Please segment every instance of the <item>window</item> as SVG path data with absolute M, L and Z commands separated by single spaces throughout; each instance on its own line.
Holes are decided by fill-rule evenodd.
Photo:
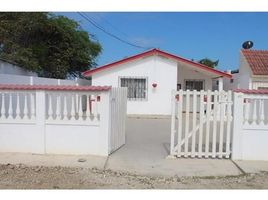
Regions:
M 120 86 L 123 87 L 127 87 L 128 89 L 128 91 L 127 96 L 129 100 L 146 100 L 147 98 L 147 78 L 139 77 L 121 77 L 119 78 L 120 82 Z
M 198 90 L 196 91 L 204 90 L 204 80 L 185 80 L 185 90 Z

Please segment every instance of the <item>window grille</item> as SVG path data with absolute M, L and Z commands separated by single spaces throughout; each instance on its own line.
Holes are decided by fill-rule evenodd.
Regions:
M 127 87 L 128 89 L 127 96 L 129 101 L 130 100 L 147 100 L 147 78 L 139 77 L 120 77 L 119 79 L 120 83 L 120 87 Z
M 258 87 L 258 90 L 268 90 L 268 87 Z
M 199 91 L 204 90 L 204 80 L 185 80 L 185 90 L 195 90 Z

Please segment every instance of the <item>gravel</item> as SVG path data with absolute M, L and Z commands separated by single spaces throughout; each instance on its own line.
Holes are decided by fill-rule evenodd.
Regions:
M 136 174 L 107 170 L 102 170 L 95 168 L 90 169 L 82 168 L 55 167 L 33 166 L 28 166 L 21 164 L 14 165 L 10 164 L 3 165 L 0 165 L 0 188 L 3 189 L 268 189 L 268 172 L 262 172 L 254 174 L 247 174 L 236 176 L 214 177 L 216 176 L 204 177 L 179 177 L 175 176 L 170 178 L 159 176 L 143 176 Z

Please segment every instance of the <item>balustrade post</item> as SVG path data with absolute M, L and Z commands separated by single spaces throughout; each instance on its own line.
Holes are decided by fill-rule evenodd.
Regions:
M 43 90 L 37 90 L 36 93 L 36 113 L 36 122 L 37 130 L 38 130 L 36 134 L 41 134 L 40 139 L 43 146 L 40 146 L 40 152 L 38 152 L 42 154 L 46 153 L 45 142 L 45 130 L 46 110 L 46 106 L 45 91 Z

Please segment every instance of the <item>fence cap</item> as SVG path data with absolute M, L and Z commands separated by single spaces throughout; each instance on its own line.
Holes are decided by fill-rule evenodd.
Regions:
M 0 90 L 44 90 L 63 91 L 107 91 L 111 89 L 111 86 L 84 86 L 66 85 L 32 85 L 14 84 L 0 84 Z
M 259 90 L 253 89 L 254 90 L 246 89 L 235 89 L 232 91 L 237 93 L 252 94 L 268 94 L 268 89 Z

